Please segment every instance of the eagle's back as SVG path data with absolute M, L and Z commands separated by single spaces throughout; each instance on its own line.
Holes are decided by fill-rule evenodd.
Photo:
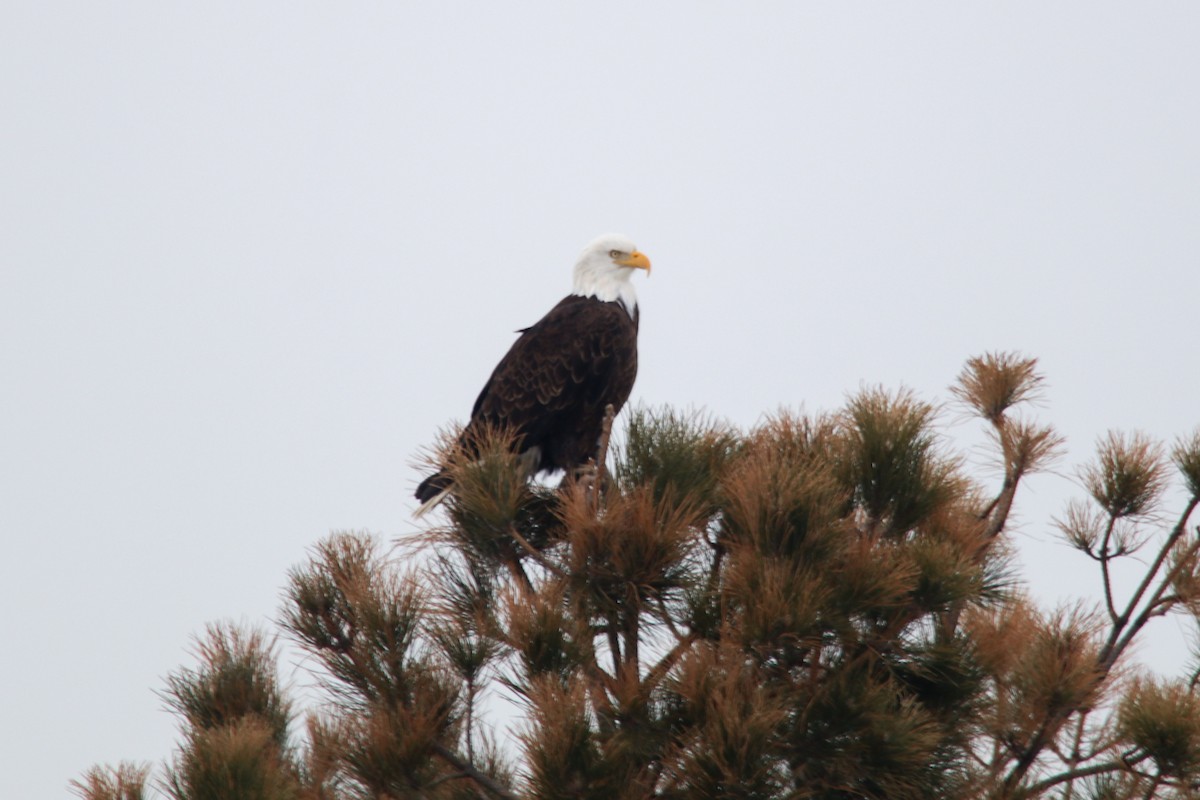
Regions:
M 611 404 L 618 412 L 630 395 L 637 374 L 637 309 L 631 316 L 620 303 L 573 295 L 566 298 L 520 336 L 494 370 L 475 403 L 468 429 L 482 424 L 512 427 L 521 437 L 521 450 L 540 449 L 539 471 L 569 469 L 595 455 L 606 405 Z

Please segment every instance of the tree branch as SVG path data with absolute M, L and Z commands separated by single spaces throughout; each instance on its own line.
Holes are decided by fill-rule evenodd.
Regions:
M 432 747 L 433 752 L 481 786 L 485 788 L 497 797 L 507 800 L 518 800 L 517 795 L 513 794 L 493 778 L 478 769 L 438 742 L 433 742 Z
M 643 690 L 652 690 L 662 678 L 666 676 L 674 666 L 691 647 L 699 637 L 694 634 L 689 634 L 678 642 L 673 648 L 649 670 L 642 682 Z
M 558 577 L 567 577 L 563 570 L 553 563 L 546 559 L 545 555 L 532 546 L 530 542 L 518 532 L 515 525 L 510 524 L 508 532 L 535 562 L 540 566 Z M 525 582 L 529 583 L 527 577 Z
M 605 406 L 605 413 L 602 424 L 602 431 L 599 441 L 596 460 L 597 474 L 597 480 L 602 484 L 606 475 L 606 459 L 615 413 L 614 405 L 610 403 Z
M 606 633 L 613 664 L 613 675 L 619 677 L 621 673 L 621 661 L 622 659 L 617 622 L 615 613 L 610 612 L 607 617 Z
M 1135 621 L 1134 626 L 1122 637 L 1122 633 L 1175 544 L 1184 533 L 1189 518 L 1200 501 L 1200 497 L 1192 497 L 1144 577 L 1125 609 L 1115 622 L 1109 637 L 1101 651 L 1099 662 L 1106 672 L 1112 666 L 1149 617 L 1144 614 Z M 1159 587 L 1155 599 L 1160 596 L 1174 574 L 1174 569 Z
M 1200 548 L 1200 539 L 1190 546 L 1187 553 L 1162 579 L 1143 611 L 1130 623 L 1131 618 L 1175 545 L 1185 530 L 1189 518 L 1200 501 L 1200 497 L 1192 497 L 1124 611 L 1114 622 L 1112 631 L 1097 657 L 1097 673 L 1094 679 L 1096 686 L 1106 680 L 1116 662 L 1153 615 L 1156 605 L 1190 557 Z M 1004 795 L 1010 795 L 1062 724 L 1079 709 L 1071 709 L 1048 717 L 1022 753 L 1004 781 Z
M 1073 781 L 1082 778 L 1118 771 L 1129 771 L 1135 765 L 1146 759 L 1149 755 L 1144 754 L 1133 760 L 1125 756 L 1116 760 L 1108 761 L 1086 767 L 1066 771 L 1031 785 L 1027 789 L 1027 795 L 1032 797 L 1063 782 Z
M 1109 551 L 1110 542 L 1117 518 L 1110 514 L 1103 538 L 1098 557 L 1102 570 L 1106 607 L 1112 621 L 1116 623 L 1119 618 L 1114 604 L 1109 562 L 1112 557 Z
M 1020 477 L 1010 469 L 1006 469 L 1005 479 L 1000 492 L 988 508 L 990 518 L 984 533 L 984 538 L 989 541 L 996 538 L 1003 529 L 1010 513 Z

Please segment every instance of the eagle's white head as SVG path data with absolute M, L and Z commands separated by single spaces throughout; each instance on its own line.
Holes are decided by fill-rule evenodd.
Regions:
M 616 301 L 621 303 L 632 316 L 637 304 L 636 295 L 633 284 L 629 280 L 635 270 L 643 269 L 650 275 L 651 265 L 649 259 L 623 234 L 606 234 L 595 239 L 584 248 L 575 266 L 573 294 L 609 302 Z

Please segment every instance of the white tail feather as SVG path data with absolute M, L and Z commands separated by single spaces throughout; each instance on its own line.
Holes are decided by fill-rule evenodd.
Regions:
M 429 499 L 424 502 L 414 511 L 412 516 L 414 520 L 420 520 L 442 502 L 449 493 L 451 489 L 447 487 Z
M 539 467 L 542 452 L 540 447 L 531 447 L 518 456 L 518 467 L 524 479 L 528 479 L 536 473 Z M 440 504 L 453 488 L 452 483 L 419 506 L 413 513 L 413 519 L 418 521 Z

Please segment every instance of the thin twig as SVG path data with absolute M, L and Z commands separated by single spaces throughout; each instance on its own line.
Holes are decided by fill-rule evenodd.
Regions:
M 615 409 L 612 403 L 606 404 L 604 418 L 602 424 L 602 430 L 596 460 L 598 474 L 601 478 L 605 474 L 606 458 L 610 436 L 615 415 Z
M 447 782 L 459 780 L 468 780 L 471 778 L 464 772 L 456 772 L 443 775 L 424 784 L 422 788 L 426 790 L 433 788 Z M 481 795 L 486 798 L 486 793 Z
M 467 757 L 469 762 L 474 762 L 473 730 L 474 726 L 474 708 L 476 696 L 476 689 L 474 675 L 472 674 L 467 678 L 466 717 L 465 721 L 466 735 Z
M 1103 538 L 1098 557 L 1102 571 L 1106 606 L 1111 619 L 1115 624 L 1119 618 L 1114 604 L 1109 562 L 1114 555 L 1109 552 L 1109 547 L 1117 518 L 1110 514 Z
M 1160 607 L 1163 598 L 1163 594 L 1174 582 L 1181 572 L 1195 556 L 1200 547 L 1200 542 L 1195 542 L 1189 546 L 1178 562 L 1163 578 L 1160 584 L 1143 610 L 1136 618 L 1109 654 L 1109 664 L 1115 662 L 1149 620 L 1164 613 Z
M 638 602 L 636 589 L 631 588 L 628 593 L 632 595 L 633 602 L 625 603 L 626 622 L 625 631 L 625 663 L 627 667 L 632 669 L 636 676 L 640 671 L 639 666 L 640 622 L 641 608 Z
M 1004 528 L 1011 510 L 1016 491 L 1020 480 L 1020 475 L 1009 469 L 1006 474 L 1001 490 L 996 499 L 990 507 L 991 517 L 985 529 L 984 536 L 986 542 L 995 539 Z
M 540 566 L 558 577 L 566 577 L 564 571 L 552 562 L 547 559 L 542 553 L 532 546 L 530 542 L 517 531 L 516 526 L 510 524 L 508 532 L 535 562 Z
M 979 520 L 987 520 L 983 535 L 983 544 L 976 555 L 977 560 L 982 561 L 990 545 L 1004 529 L 1012 508 L 1021 476 L 1021 472 L 1011 466 L 1006 457 L 1005 475 L 1001 489 L 997 495 L 979 516 Z M 939 642 L 948 642 L 954 638 L 961 616 L 965 608 L 965 601 L 958 601 L 949 609 L 938 616 L 937 626 L 937 635 Z M 1003 441 L 1001 434 L 1003 423 L 1003 416 L 999 421 L 993 423 L 999 437 Z
M 618 637 L 618 630 L 616 617 L 615 613 L 609 612 L 606 629 L 610 652 L 613 664 L 613 675 L 618 677 L 621 673 L 621 650 Z
M 1115 662 L 1130 640 L 1129 636 L 1122 637 L 1122 632 L 1177 541 L 1183 534 L 1186 529 L 1188 519 L 1200 501 L 1200 497 L 1192 497 L 1157 555 L 1157 556 L 1123 612 L 1115 623 L 1109 637 L 1101 651 L 1100 658 L 1101 666 L 1107 670 Z M 1161 595 L 1164 585 L 1156 594 Z M 1132 632 L 1136 634 L 1136 627 Z M 1168 575 L 1169 580 L 1173 575 Z
M 519 582 L 527 593 L 534 593 L 534 588 L 532 582 L 518 559 L 505 559 L 504 563 L 507 565 L 514 578 Z
M 1155 605 L 1200 546 L 1200 541 L 1193 543 L 1184 557 L 1164 576 L 1152 595 L 1145 609 L 1131 622 L 1133 615 L 1175 544 L 1186 529 L 1188 519 L 1200 501 L 1200 497 L 1192 497 L 1168 537 L 1129 603 L 1113 624 L 1112 631 L 1097 657 L 1095 684 L 1099 685 L 1107 678 L 1116 662 L 1153 615 Z M 1067 709 L 1050 716 L 1043 723 L 1004 780 L 1004 794 L 1011 794 L 1063 723 L 1078 709 Z
M 601 502 L 601 495 L 606 479 L 606 460 L 615 412 L 615 407 L 611 403 L 606 405 L 595 461 L 595 482 L 592 488 L 593 492 L 593 508 L 598 512 Z
M 1151 784 L 1147 791 L 1143 796 L 1143 800 L 1153 800 L 1158 787 L 1163 780 L 1161 772 L 1153 777 Z
M 659 595 L 656 599 L 663 620 L 671 633 L 677 640 L 682 639 L 684 635 L 679 631 L 661 595 Z
M 675 665 L 688 651 L 699 637 L 693 633 L 680 640 L 665 656 L 648 671 L 642 682 L 643 692 L 647 693 L 654 688 L 659 681 L 668 674 Z
M 508 800 L 518 800 L 517 796 L 512 793 L 490 776 L 484 773 L 438 742 L 433 742 L 432 747 L 433 752 L 480 785 L 498 797 Z
M 1000 495 L 998 495 L 992 499 L 986 507 L 977 514 L 977 520 L 984 521 L 990 518 L 992 512 L 998 504 L 1000 500 Z
M 1133 760 L 1124 756 L 1116 760 L 1104 762 L 1086 767 L 1068 770 L 1029 786 L 1025 792 L 1030 797 L 1036 796 L 1041 792 L 1063 782 L 1072 782 L 1077 779 L 1117 771 L 1129 771 L 1148 756 L 1144 754 Z
M 1083 762 L 1081 751 L 1083 736 L 1088 712 L 1084 711 L 1080 713 L 1077 723 L 1074 741 L 1069 757 L 1063 759 L 1068 766 L 1069 771 L 1077 769 L 1079 764 Z M 1074 785 L 1074 778 L 1070 778 L 1064 791 L 1063 800 L 1072 800 Z

